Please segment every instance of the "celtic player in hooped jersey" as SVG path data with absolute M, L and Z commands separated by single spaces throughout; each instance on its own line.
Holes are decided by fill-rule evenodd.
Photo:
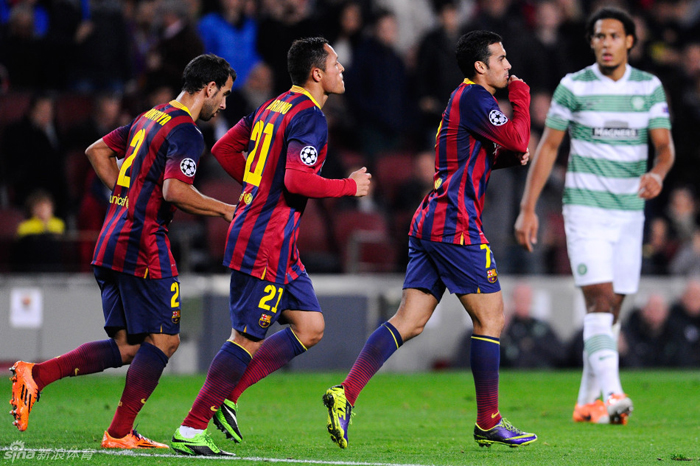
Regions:
M 551 171 L 561 142 L 567 128 L 572 139 L 563 198 L 567 248 L 576 285 L 583 291 L 587 312 L 584 321 L 584 370 L 573 418 L 577 422 L 626 424 L 633 405 L 621 387 L 617 346 L 618 316 L 625 295 L 637 292 L 640 276 L 644 201 L 656 197 L 662 189 L 663 180 L 673 164 L 674 155 L 668 108 L 660 79 L 628 65 L 628 53 L 636 41 L 635 24 L 626 12 L 613 8 L 603 8 L 592 15 L 587 26 L 587 35 L 596 57 L 596 63 L 578 72 L 565 76 L 555 91 L 546 122 L 546 128 L 535 154 L 528 177 L 515 230 L 517 241 L 530 252 L 537 241 L 538 222 L 535 205 Z M 653 168 L 647 172 L 648 143 L 650 139 L 656 152 Z

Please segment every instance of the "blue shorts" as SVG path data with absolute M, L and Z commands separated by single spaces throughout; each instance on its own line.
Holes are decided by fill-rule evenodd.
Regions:
M 409 261 L 403 288 L 413 288 L 427 290 L 440 301 L 446 287 L 453 294 L 494 293 L 501 290 L 494 257 L 488 244 L 463 245 L 429 241 L 409 236 Z
M 172 277 L 160 279 L 144 279 L 132 275 L 114 271 L 109 268 L 94 266 L 94 274 L 101 291 L 103 311 L 105 319 L 104 329 L 110 337 L 114 336 L 119 329 L 126 329 L 128 335 L 149 334 L 180 334 L 180 289 L 178 277 Z
M 264 339 L 268 328 L 279 319 L 282 311 L 287 310 L 294 310 L 322 312 L 310 278 L 304 273 L 290 283 L 283 285 L 259 279 L 236 270 L 232 270 L 230 289 L 230 315 L 233 329 L 239 332 L 253 337 L 257 339 Z

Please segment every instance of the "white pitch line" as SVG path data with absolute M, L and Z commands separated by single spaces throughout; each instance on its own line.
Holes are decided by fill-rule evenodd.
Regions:
M 0 452 L 17 452 L 16 459 L 30 459 L 19 455 L 24 452 L 43 453 L 71 454 L 76 455 L 92 454 L 131 457 L 177 458 L 181 459 L 216 460 L 233 460 L 278 463 L 307 464 L 324 464 L 342 466 L 430 466 L 432 465 L 393 463 L 363 462 L 341 461 L 331 461 L 285 458 L 248 457 L 230 456 L 223 457 L 217 456 L 192 456 L 173 454 L 157 454 L 136 452 L 132 450 L 96 450 L 84 449 L 80 450 L 76 449 L 37 449 L 31 448 L 13 449 L 9 447 L 0 447 Z M 6 453 L 0 456 L 0 458 L 4 458 Z

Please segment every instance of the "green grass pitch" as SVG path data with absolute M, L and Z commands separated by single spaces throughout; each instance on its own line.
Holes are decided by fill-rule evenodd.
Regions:
M 239 445 L 227 440 L 211 423 L 209 430 L 218 445 L 238 456 L 234 459 L 212 461 L 202 458 L 173 457 L 171 452 L 138 451 L 127 455 L 99 449 L 103 431 L 108 427 L 123 387 L 124 377 L 94 375 L 62 380 L 48 387 L 34 408 L 27 432 L 19 433 L 12 425 L 9 413 L 10 383 L 6 377 L 0 385 L 6 411 L 0 421 L 0 464 L 39 465 L 43 464 L 122 465 L 218 464 L 222 461 L 235 461 L 239 464 L 329 464 L 353 466 L 386 465 L 605 465 L 668 464 L 683 461 L 700 464 L 700 372 L 650 371 L 622 372 L 623 385 L 635 402 L 635 409 L 627 426 L 575 424 L 570 420 L 580 377 L 579 371 L 535 372 L 501 371 L 500 410 L 515 425 L 540 437 L 534 444 L 519 448 L 496 446 L 480 449 L 471 436 L 476 412 L 473 381 L 470 372 L 443 372 L 420 374 L 379 374 L 370 382 L 358 400 L 350 432 L 349 448 L 343 451 L 331 442 L 325 428 L 326 412 L 320 398 L 328 386 L 341 382 L 344 373 L 276 373 L 249 389 L 240 399 L 239 421 L 245 441 Z M 155 440 L 167 443 L 192 403 L 205 377 L 201 376 L 165 376 L 137 419 L 137 430 Z M 9 450 L 15 441 L 22 441 L 24 450 Z M 52 449 L 41 456 L 39 449 Z M 31 451 L 36 455 L 31 459 L 25 458 Z M 65 452 L 57 455 L 56 448 Z

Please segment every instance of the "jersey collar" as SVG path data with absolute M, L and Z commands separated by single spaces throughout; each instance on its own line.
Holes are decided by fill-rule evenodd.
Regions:
M 320 109 L 321 109 L 321 107 L 307 90 L 301 86 L 293 85 L 290 90 L 291 92 L 300 93 L 301 93 L 305 95 L 312 100 L 313 103 Z
M 474 82 L 467 78 L 465 78 L 463 82 L 464 84 L 471 85 L 475 84 Z
M 602 73 L 597 63 L 595 63 L 592 65 L 592 70 L 595 75 L 601 80 L 605 82 L 608 82 L 616 84 L 623 83 L 627 82 L 631 74 L 632 68 L 627 62 L 625 65 L 626 69 L 623 75 L 619 80 L 615 81 L 610 78 Z
M 179 109 L 186 111 L 191 118 L 191 113 L 188 107 L 176 100 L 172 100 L 168 103 L 171 105 Z

